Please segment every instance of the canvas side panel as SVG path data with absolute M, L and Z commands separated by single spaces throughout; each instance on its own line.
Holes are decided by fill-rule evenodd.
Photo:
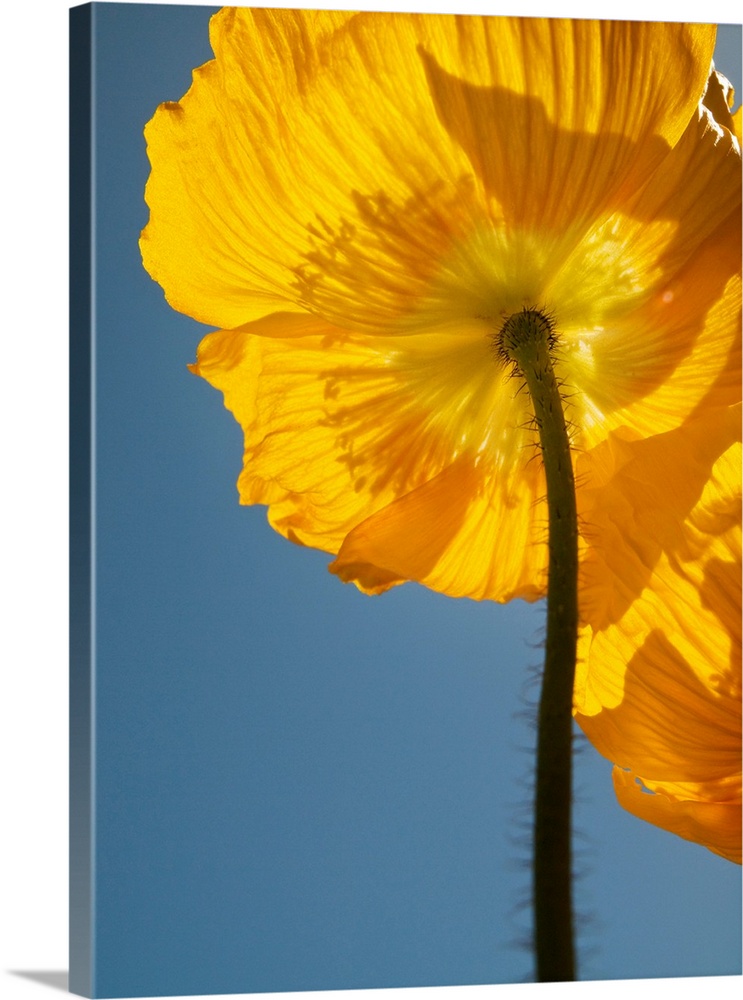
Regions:
M 70 537 L 70 828 L 69 991 L 89 998 L 93 995 L 94 878 L 93 871 L 93 676 L 92 467 L 93 405 L 92 388 L 92 192 L 93 170 L 92 156 L 93 98 L 91 86 L 93 7 L 90 3 L 70 10 Z

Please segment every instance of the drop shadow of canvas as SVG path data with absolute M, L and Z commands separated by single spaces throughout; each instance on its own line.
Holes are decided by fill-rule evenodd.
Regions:
M 54 971 L 50 970 L 9 970 L 12 975 L 21 977 L 51 988 L 60 990 L 66 992 L 68 991 L 68 972 L 65 970 Z

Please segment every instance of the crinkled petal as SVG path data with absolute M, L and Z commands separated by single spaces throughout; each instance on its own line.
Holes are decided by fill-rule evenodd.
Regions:
M 656 581 L 655 602 L 648 596 L 646 607 L 588 649 L 590 673 L 617 670 L 612 658 L 621 659 L 621 678 L 613 677 L 612 694 L 620 698 L 616 705 L 591 716 L 579 715 L 579 721 L 590 741 L 611 760 L 654 782 L 714 783 L 740 771 L 741 738 L 740 697 L 740 671 L 731 665 L 731 641 L 728 633 L 722 631 L 714 613 L 698 609 L 692 588 L 661 586 Z M 674 600 L 674 611 L 663 618 L 650 618 L 662 601 Z M 739 656 L 739 645 L 734 645 L 732 652 Z M 707 630 L 695 636 L 694 629 Z
M 141 242 L 145 265 L 163 286 L 171 305 L 209 324 L 233 327 L 276 309 L 310 308 L 334 322 L 341 312 L 403 312 L 467 212 L 466 158 L 451 146 L 430 104 L 421 67 L 415 65 L 416 22 L 403 15 L 333 15 L 322 12 L 225 9 L 211 20 L 211 41 L 217 58 L 194 73 L 194 84 L 179 104 L 162 105 L 146 131 L 153 171 L 146 191 L 152 217 Z
M 270 523 L 291 540 L 339 554 L 333 571 L 373 592 L 405 578 L 448 592 L 501 601 L 518 595 L 532 599 L 544 593 L 546 550 L 543 472 L 536 456 L 535 431 L 519 427 L 529 423 L 528 409 L 516 382 L 494 361 L 492 346 L 481 338 L 431 334 L 403 338 L 364 337 L 288 312 L 205 337 L 193 370 L 224 393 L 225 403 L 245 430 L 244 467 L 238 483 L 242 503 L 268 503 Z M 489 451 L 490 443 L 502 441 L 500 463 Z
M 662 557 L 667 561 L 679 558 L 688 545 L 689 520 L 709 492 L 735 497 L 740 483 L 738 471 L 726 456 L 741 436 L 739 405 L 707 413 L 666 434 L 629 441 L 613 433 L 606 442 L 580 456 L 577 465 L 579 521 L 587 549 L 581 568 L 581 612 L 583 620 L 598 634 L 621 621 L 649 585 L 651 577 Z M 709 528 L 710 536 L 728 524 L 731 516 L 722 511 Z M 702 532 L 697 541 L 700 545 L 706 537 Z
M 376 593 L 393 584 L 413 580 L 449 595 L 504 601 L 517 597 L 532 600 L 544 595 L 546 585 L 547 551 L 544 523 L 545 511 L 532 498 L 538 484 L 544 486 L 539 470 L 532 471 L 535 482 L 512 483 L 509 501 L 504 504 L 501 493 L 483 479 L 483 470 L 473 463 L 460 459 L 431 481 L 395 501 L 356 527 L 346 538 L 331 569 L 344 580 L 356 582 L 365 592 Z
M 587 623 L 581 632 L 575 694 L 576 718 L 595 747 L 623 770 L 617 775 L 619 800 L 634 812 L 715 850 L 727 857 L 740 856 L 740 844 L 731 850 L 731 818 L 741 802 L 741 500 L 740 445 L 725 445 L 725 434 L 714 439 L 714 422 L 710 414 L 684 435 L 689 448 L 689 476 L 682 469 L 667 483 L 662 482 L 680 463 L 658 449 L 639 456 L 625 446 L 620 470 L 607 478 L 604 500 L 612 490 L 616 497 L 608 512 L 602 505 L 591 509 L 605 520 L 591 529 L 592 543 L 582 581 L 582 614 Z M 717 423 L 728 424 L 727 437 L 740 436 L 738 407 Z M 719 455 L 705 477 L 703 470 L 717 450 Z M 664 489 L 675 504 L 662 503 Z M 639 792 L 635 777 L 647 791 Z
M 614 786 L 619 803 L 628 811 L 640 818 L 687 840 L 703 845 L 713 852 L 737 864 L 741 864 L 741 794 L 739 781 L 737 789 L 731 789 L 730 801 L 718 801 L 700 796 L 698 789 L 679 789 L 680 794 L 672 796 L 662 787 L 655 793 L 648 793 L 632 773 L 615 768 L 613 772 Z
M 732 109 L 735 99 L 735 93 L 730 81 L 713 68 L 702 99 L 704 106 L 708 108 L 719 125 L 726 129 L 740 142 L 740 133 L 735 123 L 735 117 L 732 113 Z
M 586 447 L 597 443 L 609 430 L 623 428 L 642 437 L 667 431 L 703 407 L 730 405 L 740 399 L 740 312 L 741 168 L 739 147 L 729 131 L 718 126 L 709 111 L 700 105 L 679 142 L 659 166 L 643 189 L 620 213 L 595 228 L 588 242 L 610 262 L 614 253 L 621 259 L 621 272 L 611 277 L 617 296 L 615 303 L 597 288 L 595 298 L 609 306 L 591 327 L 590 318 L 578 313 L 574 316 L 562 306 L 557 317 L 562 332 L 567 382 L 578 394 Z M 570 299 L 561 288 L 553 288 L 554 301 L 562 303 Z
M 680 138 L 694 110 L 708 74 L 715 35 L 713 26 L 550 19 L 472 19 L 459 23 L 458 49 L 441 52 L 433 46 L 421 50 L 438 115 L 453 139 L 465 150 L 487 193 L 497 200 L 508 223 L 549 231 L 580 230 L 585 222 L 625 204 Z
M 377 330 L 407 328 L 451 253 L 479 227 L 500 220 L 530 230 L 562 232 L 569 217 L 573 244 L 583 234 L 582 222 L 619 205 L 640 186 L 683 132 L 704 85 L 715 35 L 711 26 L 646 24 L 393 14 L 346 15 L 341 13 L 226 9 L 212 19 L 211 36 L 216 59 L 195 72 L 192 88 L 179 103 L 162 105 L 146 131 L 153 170 L 146 193 L 152 216 L 141 240 L 145 264 L 174 307 L 210 324 L 232 328 L 277 309 L 314 311 L 335 324 Z M 462 115 L 461 88 L 481 88 L 507 102 L 502 106 L 485 96 Z M 457 123 L 467 130 L 466 138 L 455 133 Z

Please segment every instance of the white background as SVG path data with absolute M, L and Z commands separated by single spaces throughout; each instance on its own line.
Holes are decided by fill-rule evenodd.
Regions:
M 2 722 L 3 804 L 0 886 L 0 994 L 10 1000 L 59 996 L 67 966 L 67 182 L 67 89 L 68 3 L 63 0 L 18 0 L 4 11 L 2 81 L 3 244 L 2 381 L 2 522 Z M 318 6 L 378 9 L 457 10 L 500 13 L 741 22 L 741 7 L 735 0 L 689 3 L 684 0 L 604 0 L 600 5 L 573 0 L 513 0 L 426 2 L 420 0 L 347 3 L 329 1 Z M 462 996 L 470 1000 L 496 996 L 501 1000 L 561 997 L 620 998 L 631 992 L 658 997 L 697 997 L 714 990 L 716 1000 L 737 996 L 742 982 L 737 976 L 707 980 L 665 980 L 576 985 L 445 988 L 436 990 L 374 991 L 386 1000 Z M 315 995 L 321 1000 L 351 1000 L 353 993 Z M 276 1 L 275 6 L 303 6 L 298 3 Z

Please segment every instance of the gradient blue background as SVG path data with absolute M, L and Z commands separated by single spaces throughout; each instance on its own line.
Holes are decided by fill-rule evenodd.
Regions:
M 532 724 L 543 608 L 516 602 L 506 607 L 447 599 L 411 584 L 370 599 L 326 573 L 327 557 L 289 544 L 267 526 L 264 509 L 239 507 L 235 485 L 243 454 L 241 433 L 216 392 L 185 369 L 206 329 L 171 310 L 141 266 L 136 240 L 148 217 L 142 194 L 149 170 L 141 130 L 159 102 L 181 98 L 193 68 L 211 57 L 206 26 L 213 8 L 97 4 L 94 15 L 96 126 L 96 499 L 95 961 L 98 996 L 121 996 L 512 982 L 531 978 L 528 854 Z M 609 764 L 584 743 L 577 757 L 577 902 L 581 979 L 634 978 L 741 973 L 740 868 L 624 814 L 614 800 Z M 732 49 L 717 60 L 740 90 L 740 30 L 732 29 Z

